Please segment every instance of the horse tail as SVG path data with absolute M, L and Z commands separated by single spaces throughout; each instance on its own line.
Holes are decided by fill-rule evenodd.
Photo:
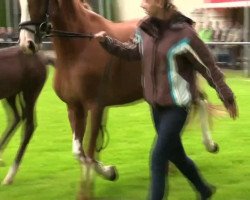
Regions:
M 226 116 L 227 113 L 225 107 L 223 105 L 219 105 L 211 103 L 208 99 L 208 95 L 205 92 L 200 90 L 199 93 L 199 99 L 204 102 L 206 103 L 206 110 L 208 117 L 209 124 L 212 128 L 213 121 L 213 117 L 222 117 Z
M 101 124 L 100 129 L 101 130 L 99 130 L 101 134 L 100 135 L 101 142 L 100 147 L 96 147 L 96 152 L 100 153 L 102 150 L 106 149 L 109 143 L 110 139 L 110 135 L 106 127 L 106 124 Z M 106 134 L 106 138 L 105 140 L 105 136 Z
M 216 117 L 223 117 L 227 115 L 227 112 L 224 106 L 222 105 L 216 105 L 209 102 L 208 103 L 208 112 L 211 116 L 211 117 L 215 116 Z

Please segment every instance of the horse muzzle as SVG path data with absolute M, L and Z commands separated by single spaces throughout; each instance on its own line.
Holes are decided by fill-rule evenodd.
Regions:
M 25 30 L 21 30 L 20 35 L 19 41 L 19 45 L 22 50 L 25 54 L 33 54 L 37 52 L 40 48 L 40 43 L 36 43 L 34 40 L 34 38 L 33 34 L 32 34 Z

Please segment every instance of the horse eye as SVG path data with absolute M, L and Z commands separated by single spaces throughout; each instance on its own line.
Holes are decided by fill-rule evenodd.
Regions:
M 53 28 L 51 23 L 47 23 L 47 32 L 50 32 L 52 29 Z
M 39 32 L 43 33 L 47 31 L 47 24 L 46 23 L 42 23 L 39 27 Z

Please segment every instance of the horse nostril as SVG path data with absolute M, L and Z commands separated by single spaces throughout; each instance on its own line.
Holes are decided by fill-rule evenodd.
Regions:
M 34 42 L 32 41 L 28 41 L 28 47 L 34 54 L 36 51 L 36 46 Z

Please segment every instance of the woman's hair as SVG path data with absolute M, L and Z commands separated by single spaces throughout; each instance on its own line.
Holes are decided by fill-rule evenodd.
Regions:
M 177 9 L 175 5 L 173 4 L 171 0 L 165 0 L 164 3 L 164 9 L 167 11 L 171 9 L 172 10 L 173 9 Z

